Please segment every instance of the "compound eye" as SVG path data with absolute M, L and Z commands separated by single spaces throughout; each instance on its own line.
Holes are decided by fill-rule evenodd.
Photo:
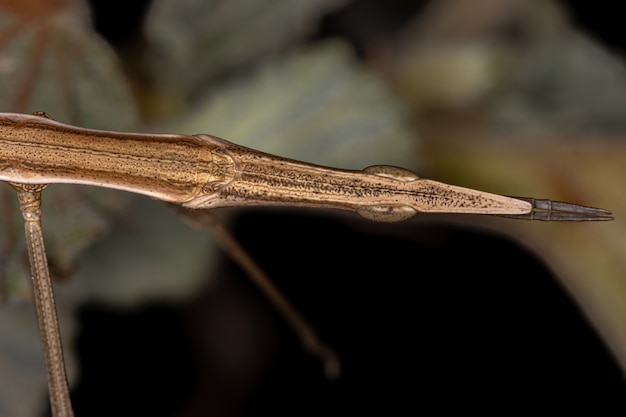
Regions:
M 379 165 L 374 165 L 363 169 L 363 172 L 397 180 L 399 181 L 408 182 L 414 181 L 420 178 L 419 176 L 410 170 L 393 166 Z
M 412 217 L 419 212 L 413 208 L 406 205 L 375 205 L 371 206 L 365 206 L 358 209 L 356 213 L 370 220 L 380 222 L 396 222 L 405 220 Z

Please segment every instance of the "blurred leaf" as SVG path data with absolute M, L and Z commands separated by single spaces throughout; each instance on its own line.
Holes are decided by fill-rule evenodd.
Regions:
M 230 84 L 218 89 L 202 104 L 170 129 L 187 133 L 210 133 L 243 145 L 288 157 L 339 167 L 359 169 L 372 164 L 396 164 L 414 168 L 418 165 L 417 137 L 409 123 L 408 107 L 392 94 L 379 76 L 358 62 L 347 45 L 340 42 L 328 42 L 291 55 L 283 59 L 266 65 L 249 79 Z
M 5 0 L 0 3 L 0 110 L 7 112 L 24 112 L 45 111 L 58 120 L 86 127 L 125 130 L 137 124 L 137 114 L 132 96 L 115 55 L 90 26 L 89 17 L 83 0 L 45 0 L 11 1 Z
M 77 261 L 77 270 L 71 281 L 58 288 L 59 294 L 73 300 L 93 300 L 127 308 L 143 303 L 156 300 L 175 301 L 192 294 L 202 285 L 206 283 L 208 266 L 216 264 L 217 256 L 209 234 L 193 230 L 163 204 L 140 197 L 135 197 L 131 202 L 122 215 L 113 222 L 111 232 L 88 248 Z
M 626 68 L 622 61 L 579 32 L 565 30 L 551 36 L 545 36 L 539 39 L 520 62 L 509 84 L 501 96 L 494 101 L 493 111 L 494 123 L 503 129 L 547 131 L 560 129 L 571 132 L 626 132 Z
M 149 44 L 148 65 L 161 87 L 168 86 L 172 89 L 187 92 L 199 87 L 202 82 L 214 77 L 227 74 L 279 51 L 301 39 L 314 28 L 319 17 L 324 13 L 345 4 L 347 0 L 259 0 L 252 2 L 245 0 L 222 1 L 218 0 L 155 0 L 146 18 L 145 33 Z
M 90 193 L 88 188 L 68 185 L 50 186 L 43 194 L 42 210 L 44 214 L 42 219 L 46 248 L 53 277 L 58 280 L 66 280 L 72 278 L 76 260 L 80 257 L 83 250 L 109 231 L 109 217 L 121 211 L 125 206 L 129 196 L 124 194 L 117 195 L 110 190 L 100 190 Z M 3 249 L 2 255 L 3 259 L 0 280 L 3 285 L 4 297 L 9 301 L 30 299 L 30 270 L 25 248 L 23 220 L 17 204 L 15 192 L 8 185 L 2 185 L 2 199 L 4 216 L 0 219 L 0 244 Z M 98 198 L 92 197 L 96 193 Z
M 26 303 L 12 304 L 10 310 L 5 307 L 0 312 L 0 416 L 25 417 L 39 416 L 48 403 L 46 374 L 39 332 L 36 322 L 34 306 Z M 57 308 L 65 347 L 71 347 L 73 343 L 73 336 L 75 332 L 75 321 L 72 313 L 62 305 Z M 65 354 L 68 376 L 72 382 L 76 380 L 77 372 L 76 365 L 71 349 L 65 349 Z
M 20 112 L 47 111 L 57 120 L 84 126 L 118 129 L 127 129 L 137 123 L 137 114 L 129 89 L 113 53 L 91 28 L 86 4 L 81 0 L 57 0 L 53 1 L 33 0 L 25 2 L 4 0 L 0 5 L 0 110 Z M 124 199 L 118 194 L 102 192 L 95 203 L 94 193 L 86 192 L 87 188 L 65 187 L 52 187 L 44 192 L 43 221 L 50 259 L 56 276 L 71 275 L 74 261 L 81 251 L 108 230 L 107 219 L 102 211 L 105 206 L 114 211 L 124 207 Z M 3 249 L 2 279 L 9 292 L 6 296 L 22 298 L 30 294 L 23 282 L 28 283 L 29 268 L 23 257 L 23 231 L 22 220 L 16 205 L 14 193 L 7 187 L 2 193 L 5 215 L 0 221 L 2 229 L 10 232 L 0 235 L 0 245 Z
M 20 112 L 46 111 L 57 120 L 83 126 L 116 129 L 127 129 L 137 124 L 137 114 L 132 97 L 115 55 L 91 28 L 86 4 L 81 0 L 57 0 L 53 1 L 33 0 L 24 2 L 4 0 L 0 2 L 0 110 Z M 51 264 L 57 268 L 56 275 L 71 275 L 74 261 L 82 250 L 107 231 L 107 220 L 102 210 L 120 211 L 126 203 L 123 194 L 102 191 L 98 194 L 87 191 L 88 187 L 50 187 L 44 194 L 43 221 Z M 3 250 L 2 278 L 10 292 L 8 296 L 22 297 L 29 293 L 20 282 L 31 275 L 21 255 L 23 246 L 22 221 L 11 190 L 2 192 L 6 214 L 0 221 L 2 229 L 11 232 L 0 235 L 0 246 Z
M 466 110 L 477 104 L 496 89 L 513 69 L 515 58 L 511 56 L 519 53 L 519 45 L 511 40 L 510 32 L 521 32 L 524 37 L 529 14 L 537 7 L 537 2 L 528 2 L 524 0 L 479 0 L 475 2 L 460 0 L 441 0 L 436 2 L 427 2 L 425 9 L 394 42 L 388 45 L 389 53 L 374 58 L 385 61 L 378 64 L 386 68 L 398 91 L 420 111 L 431 112 Z
M 426 45 L 411 54 L 403 55 L 395 69 L 394 80 L 402 94 L 417 108 L 421 110 L 454 110 L 466 108 L 478 102 L 494 89 L 502 80 L 502 63 L 507 61 L 507 51 L 500 46 L 477 42 L 469 42 L 460 44 L 444 45 L 437 43 Z

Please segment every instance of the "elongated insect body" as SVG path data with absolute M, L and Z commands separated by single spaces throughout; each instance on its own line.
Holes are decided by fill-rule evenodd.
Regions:
M 0 180 L 27 184 L 72 183 L 119 189 L 146 195 L 159 200 L 179 204 L 189 208 L 204 209 L 228 206 L 277 205 L 335 208 L 353 211 L 374 221 L 401 221 L 421 212 L 488 214 L 513 217 L 558 220 L 558 216 L 529 216 L 535 208 L 531 200 L 507 197 L 425 179 L 406 169 L 381 165 L 372 166 L 360 171 L 336 169 L 287 159 L 244 147 L 210 135 L 145 134 L 86 129 L 60 123 L 39 115 L 0 113 Z M 591 212 L 578 212 L 566 220 L 587 220 L 606 219 L 608 212 L 596 209 Z M 560 203 L 559 211 L 567 210 L 567 203 Z

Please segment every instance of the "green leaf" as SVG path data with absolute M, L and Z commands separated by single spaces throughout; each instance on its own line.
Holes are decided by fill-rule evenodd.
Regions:
M 89 247 L 77 261 L 75 273 L 71 281 L 59 288 L 60 294 L 73 300 L 83 300 L 88 299 L 128 308 L 143 303 L 156 300 L 164 300 L 175 301 L 193 294 L 199 287 L 207 282 L 209 266 L 215 265 L 218 258 L 209 233 L 193 230 L 187 225 L 171 210 L 164 205 L 142 197 L 132 198 L 122 216 L 113 223 L 111 232 Z
M 43 1 L 5 4 L 0 7 L 0 110 L 6 112 L 24 112 L 45 111 L 58 120 L 86 127 L 125 130 L 137 125 L 137 113 L 132 95 L 116 57 L 111 49 L 85 22 L 90 22 L 83 1 L 68 1 L 48 2 Z
M 188 133 L 209 133 L 246 146 L 289 157 L 338 167 L 360 169 L 373 164 L 393 164 L 414 168 L 418 167 L 417 137 L 410 125 L 408 109 L 389 89 L 378 75 L 356 60 L 350 48 L 344 43 L 334 41 L 312 47 L 265 65 L 249 78 L 241 79 L 219 88 L 193 111 L 172 126 L 172 130 Z
M 155 0 L 146 18 L 145 34 L 149 47 L 147 52 L 149 69 L 161 87 L 168 86 L 174 90 L 188 92 L 199 87 L 205 81 L 218 76 L 222 76 L 243 68 L 260 59 L 276 53 L 300 40 L 313 29 L 322 14 L 343 4 L 346 0 L 257 0 L 253 2 L 246 0 L 219 1 L 215 0 Z

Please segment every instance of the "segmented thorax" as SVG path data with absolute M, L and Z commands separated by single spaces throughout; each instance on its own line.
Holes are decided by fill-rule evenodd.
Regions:
M 183 206 L 191 208 L 209 208 L 215 205 L 220 198 L 220 190 L 233 182 L 238 175 L 237 165 L 234 158 L 221 144 L 221 140 L 208 135 L 194 135 L 205 143 L 210 152 L 210 158 L 205 159 L 205 161 L 202 165 L 199 181 L 203 185 L 197 193 L 190 199 L 182 204 Z
M 202 189 L 201 193 L 196 197 L 200 197 L 203 195 L 214 194 L 218 189 L 231 183 L 235 178 L 237 173 L 235 161 L 232 157 L 218 148 L 211 149 L 212 160 L 208 167 L 208 176 L 205 184 Z

